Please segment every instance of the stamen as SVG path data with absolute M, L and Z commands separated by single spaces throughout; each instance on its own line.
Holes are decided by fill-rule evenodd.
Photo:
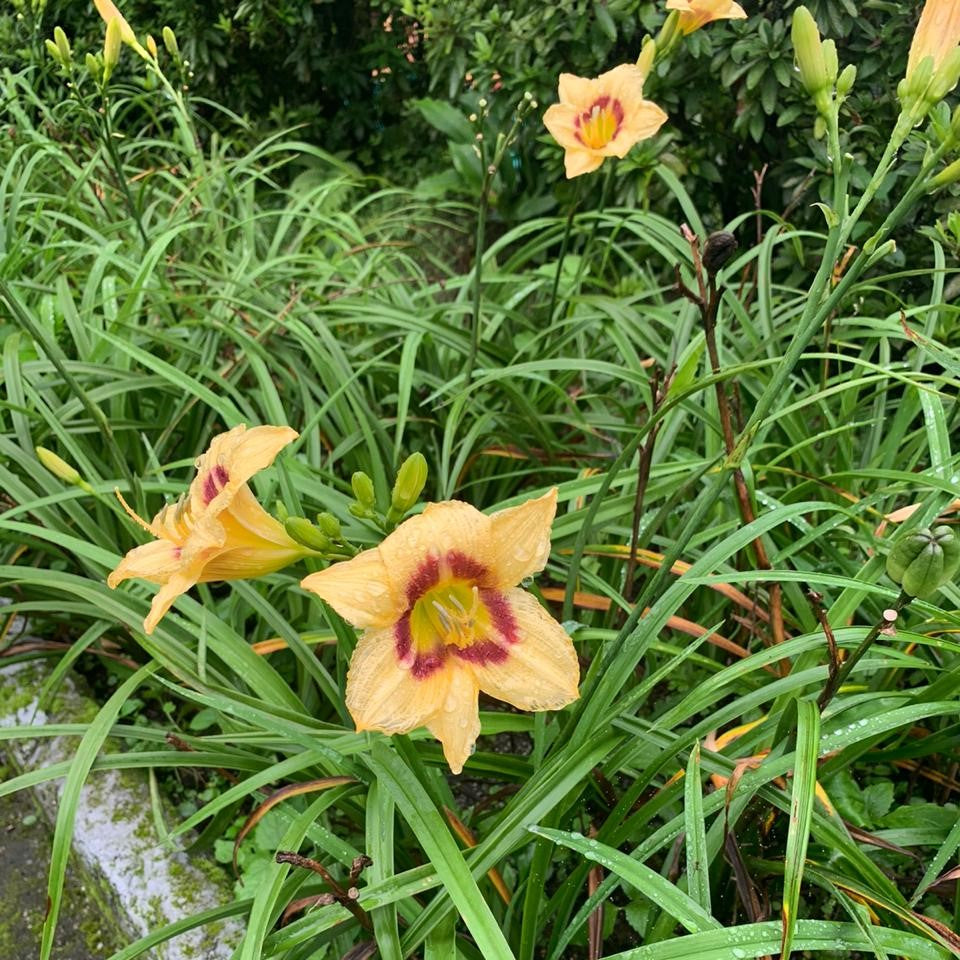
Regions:
M 431 603 L 439 616 L 444 629 L 447 631 L 451 630 L 453 625 L 448 612 L 446 608 L 437 600 L 432 600 Z
M 448 599 L 456 608 L 462 615 L 467 615 L 468 611 L 456 595 L 451 594 Z

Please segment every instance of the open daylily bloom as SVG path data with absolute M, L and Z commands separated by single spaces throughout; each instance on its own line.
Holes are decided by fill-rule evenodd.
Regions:
M 299 435 L 290 427 L 260 426 L 249 429 L 242 425 L 215 437 L 206 453 L 196 460 L 197 473 L 186 495 L 158 512 L 150 524 L 144 521 L 120 499 L 130 516 L 158 539 L 130 550 L 106 580 L 111 589 L 127 578 L 141 578 L 161 585 L 143 625 L 149 635 L 177 597 L 199 582 L 251 578 L 269 574 L 311 553 L 288 536 L 283 526 L 260 506 L 246 482 L 255 474 L 270 465 L 280 450 Z
M 624 157 L 636 143 L 654 135 L 667 118 L 666 112 L 652 102 L 642 98 L 644 71 L 634 64 L 623 64 L 596 78 L 583 78 L 567 73 L 561 74 L 559 80 L 559 103 L 550 106 L 544 114 L 544 123 L 553 137 L 565 149 L 565 168 L 568 179 L 597 169 L 608 156 Z
M 404 522 L 377 547 L 305 578 L 301 586 L 318 594 L 355 627 L 365 629 L 354 652 L 347 678 L 346 703 L 359 731 L 376 730 L 393 735 L 426 726 L 441 743 L 451 771 L 460 773 L 479 734 L 478 690 L 528 711 L 558 709 L 578 698 L 579 664 L 569 636 L 531 594 L 515 586 L 544 567 L 550 551 L 550 530 L 556 509 L 556 489 L 543 496 L 488 516 L 463 502 L 453 501 L 429 504 L 423 513 Z
M 748 16 L 741 6 L 732 0 L 667 0 L 666 9 L 679 11 L 678 28 L 682 34 L 687 35 L 714 21 L 722 19 L 744 19 Z

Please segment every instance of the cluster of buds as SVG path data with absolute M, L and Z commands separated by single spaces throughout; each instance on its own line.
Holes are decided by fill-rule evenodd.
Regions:
M 816 21 L 806 7 L 800 5 L 794 13 L 792 24 L 792 38 L 796 62 L 801 81 L 814 102 L 818 115 L 818 134 L 823 124 L 833 116 L 838 106 L 849 94 L 856 80 L 856 67 L 851 63 L 840 72 L 835 41 L 831 39 L 822 40 Z

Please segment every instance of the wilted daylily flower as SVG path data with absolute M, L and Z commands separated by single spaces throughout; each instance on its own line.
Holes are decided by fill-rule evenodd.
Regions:
M 148 525 L 120 499 L 130 516 L 158 539 L 130 550 L 106 581 L 112 589 L 127 578 L 141 578 L 161 585 L 143 625 L 150 634 L 178 596 L 199 582 L 252 578 L 273 572 L 311 553 L 288 536 L 282 525 L 262 508 L 246 483 L 253 475 L 270 465 L 280 450 L 299 435 L 290 427 L 260 426 L 249 429 L 242 425 L 215 437 L 206 453 L 196 459 L 197 474 L 186 493 L 178 501 L 163 508 Z
M 404 522 L 377 547 L 305 578 L 301 586 L 318 594 L 352 624 L 365 630 L 354 652 L 347 679 L 346 702 L 358 730 L 377 730 L 387 734 L 404 733 L 424 725 L 441 742 L 451 771 L 460 773 L 479 734 L 478 690 L 528 711 L 558 709 L 578 698 L 579 664 L 569 636 L 532 595 L 515 585 L 543 568 L 549 555 L 551 526 L 556 510 L 556 489 L 544 496 L 488 516 L 465 503 L 454 501 L 429 504 L 423 513 Z
M 671 11 L 675 10 L 680 12 L 678 27 L 682 34 L 687 35 L 714 21 L 722 19 L 744 19 L 748 16 L 741 6 L 732 0 L 667 0 L 666 9 Z
M 565 168 L 568 179 L 597 169 L 608 156 L 624 157 L 638 141 L 653 136 L 667 119 L 667 114 L 652 102 L 642 98 L 644 71 L 634 64 L 623 64 L 595 78 L 584 78 L 568 73 L 561 74 L 559 80 L 559 103 L 550 106 L 544 114 L 544 123 L 553 137 L 565 150 Z

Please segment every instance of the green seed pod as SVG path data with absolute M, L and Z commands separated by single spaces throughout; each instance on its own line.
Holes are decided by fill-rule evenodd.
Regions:
M 401 516 L 417 503 L 426 483 L 428 472 L 427 462 L 421 453 L 417 452 L 407 458 L 399 469 L 392 493 L 391 512 Z
M 327 552 L 331 546 L 330 540 L 308 520 L 302 517 L 289 517 L 284 523 L 284 528 L 290 538 L 311 550 L 321 552 Z
M 913 532 L 898 540 L 888 555 L 886 565 L 887 574 L 910 595 L 922 598 L 930 597 L 945 583 L 952 579 L 960 567 L 960 539 L 949 526 L 941 525 L 932 529 L 927 528 Z
M 358 471 L 353 474 L 351 478 L 351 484 L 354 495 L 358 503 L 369 510 L 375 506 L 376 498 L 374 485 L 370 477 L 362 471 Z

